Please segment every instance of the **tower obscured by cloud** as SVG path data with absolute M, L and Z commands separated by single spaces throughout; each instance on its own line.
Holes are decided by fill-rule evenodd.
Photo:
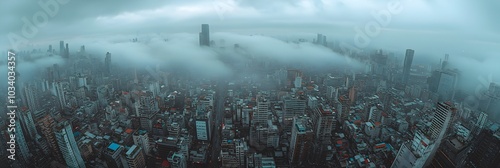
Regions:
M 201 26 L 202 30 L 199 34 L 199 38 L 200 46 L 210 46 L 210 40 L 209 29 L 209 25 L 207 24 L 202 24 Z
M 403 78 L 402 82 L 405 86 L 406 85 L 409 79 L 410 75 L 411 66 L 413 61 L 414 52 L 415 51 L 411 49 L 407 49 L 406 51 L 404 63 L 403 72 Z
M 106 54 L 105 61 L 105 72 L 108 77 L 111 73 L 111 53 L 107 52 Z

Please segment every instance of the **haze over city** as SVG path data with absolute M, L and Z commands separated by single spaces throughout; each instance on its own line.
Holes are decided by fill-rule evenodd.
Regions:
M 8 160 L 12 167 L 207 167 L 406 167 L 488 167 L 499 163 L 493 159 L 488 162 L 477 158 L 500 158 L 499 152 L 476 152 L 485 145 L 477 139 L 487 139 L 488 143 L 500 143 L 500 25 L 497 1 L 391 0 L 374 1 L 362 0 L 320 0 L 276 1 L 253 0 L 125 1 L 110 0 L 106 1 L 42 0 L 38 2 L 22 0 L 0 2 L 1 49 L 16 53 L 15 80 L 11 80 L 12 60 L 0 59 L 0 69 L 9 69 L 9 73 L 1 73 L 0 77 L 16 83 L 1 83 L 0 91 L 6 93 L 16 86 L 17 119 L 9 120 L 8 107 L 0 115 L 5 122 L 0 127 L 7 143 L 10 134 L 17 135 L 16 153 L 19 161 Z M 74 133 L 67 147 L 59 139 L 62 130 Z M 7 132 L 9 122 L 16 121 L 19 132 Z M 305 156 L 316 152 L 322 155 L 319 159 Z M 34 155 L 54 153 L 43 158 Z M 417 146 L 412 142 L 421 142 L 426 145 Z M 78 152 L 68 154 L 66 148 Z M 310 128 L 310 134 L 301 132 Z M 138 154 L 131 159 L 130 152 Z M 499 144 L 490 149 L 500 149 Z

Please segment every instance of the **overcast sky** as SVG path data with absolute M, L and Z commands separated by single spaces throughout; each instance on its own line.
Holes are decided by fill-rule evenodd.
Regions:
M 250 42 L 256 38 L 239 38 L 239 35 L 247 35 L 256 34 L 284 39 L 304 38 L 311 41 L 319 33 L 327 35 L 327 40 L 335 39 L 360 49 L 379 48 L 403 53 L 406 48 L 415 49 L 415 62 L 427 60 L 438 61 L 445 53 L 449 53 L 456 66 L 466 67 L 476 74 L 499 76 L 500 69 L 497 65 L 500 60 L 500 12 L 497 12 L 500 2 L 496 0 L 483 0 L 479 1 L 461 0 L 450 1 L 446 0 L 403 0 L 399 1 L 377 0 L 257 0 L 151 0 L 147 1 L 127 0 L 85 0 L 60 0 L 58 9 L 53 16 L 48 16 L 47 24 L 38 26 L 36 33 L 32 33 L 33 37 L 26 37 L 22 32 L 24 24 L 23 17 L 33 23 L 33 17 L 38 12 L 45 13 L 43 7 L 31 0 L 1 0 L 0 5 L 0 32 L 1 36 L 0 45 L 2 49 L 14 48 L 11 39 L 13 34 L 26 39 L 28 44 L 46 48 L 47 43 L 57 46 L 59 40 L 66 40 L 75 51 L 81 45 L 87 45 L 90 50 L 111 50 L 116 52 L 129 44 L 122 44 L 108 47 L 103 43 L 115 43 L 121 37 L 133 37 L 137 35 L 157 35 L 163 38 L 185 37 L 183 44 L 196 46 L 201 23 L 208 23 L 214 38 L 232 38 L 226 34 L 234 34 L 236 39 Z M 355 39 L 359 33 L 355 31 L 357 27 L 366 34 L 365 26 L 373 23 L 382 24 L 379 32 L 369 38 L 369 42 L 362 46 L 356 44 Z M 400 2 L 399 10 L 392 13 L 386 23 L 381 23 L 372 13 L 386 13 L 393 2 Z M 42 0 L 39 2 L 57 2 L 57 0 Z

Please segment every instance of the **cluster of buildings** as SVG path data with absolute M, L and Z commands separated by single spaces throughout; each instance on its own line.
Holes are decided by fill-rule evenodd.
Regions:
M 492 83 L 478 108 L 465 106 L 457 91 L 460 72 L 456 69 L 448 69 L 448 55 L 439 67 L 430 71 L 411 64 L 416 51 L 410 49 L 406 50 L 403 66 L 391 55 L 378 50 L 364 57 L 355 56 L 367 62 L 365 72 L 349 72 L 338 70 L 326 73 L 308 73 L 300 69 L 273 67 L 259 67 L 265 70 L 265 74 L 244 74 L 227 81 L 217 81 L 172 74 L 165 72 L 159 67 L 153 70 L 122 69 L 118 66 L 113 66 L 111 53 L 106 53 L 102 58 L 91 57 L 83 47 L 73 54 L 69 53 L 68 44 L 62 42 L 59 54 L 49 46 L 48 55 L 63 55 L 68 60 L 64 66 L 55 64 L 40 72 L 40 79 L 18 85 L 21 95 L 18 102 L 22 107 L 19 113 L 16 133 L 19 155 L 17 161 L 7 161 L 14 167 L 107 167 L 130 168 L 159 167 L 171 168 L 204 167 L 267 168 L 286 167 L 493 167 L 499 165 L 500 147 L 500 127 L 498 119 L 500 85 Z M 203 24 L 200 35 L 200 46 L 211 46 L 208 24 Z M 320 34 L 314 43 L 326 46 L 326 36 Z M 38 51 L 19 53 L 28 57 L 41 53 Z M 3 130 L 0 139 L 6 139 L 7 133 Z

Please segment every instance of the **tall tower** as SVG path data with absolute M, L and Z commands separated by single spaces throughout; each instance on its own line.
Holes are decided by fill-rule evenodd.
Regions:
M 339 97 L 338 102 L 339 107 L 338 108 L 339 112 L 338 116 L 338 120 L 341 125 L 343 125 L 346 120 L 348 120 L 349 115 L 350 111 L 350 102 L 351 102 L 348 96 L 347 95 L 343 95 Z
M 209 29 L 209 25 L 207 24 L 202 24 L 201 26 L 202 30 L 199 34 L 199 40 L 200 46 L 210 46 L 210 42 Z
M 256 100 L 257 102 L 257 109 L 254 113 L 252 121 L 252 124 L 254 125 L 257 123 L 261 123 L 259 124 L 265 125 L 267 122 L 269 115 L 270 101 L 267 96 L 260 93 L 257 96 Z
M 105 61 L 105 72 L 108 77 L 111 73 L 111 53 L 107 52 L 106 54 Z
M 69 58 L 69 46 L 68 45 L 70 44 L 66 43 L 65 53 L 65 57 L 68 58 Z
M 309 157 L 311 150 L 312 150 L 314 134 L 312 128 L 311 122 L 310 122 L 308 117 L 294 117 L 293 121 L 293 125 L 289 153 L 290 163 L 294 165 L 300 165 L 305 162 L 306 162 Z
M 134 145 L 132 145 L 132 147 L 128 149 L 125 155 L 125 159 L 127 163 L 128 167 L 133 168 L 141 168 L 146 167 L 145 161 L 145 157 L 140 146 Z
M 434 118 L 433 118 L 431 126 L 429 130 L 429 134 L 432 139 L 436 140 L 438 144 L 442 139 L 447 129 L 451 124 L 456 112 L 456 110 L 450 102 L 439 102 L 435 110 Z
M 414 54 L 414 50 L 410 49 L 407 49 L 406 51 L 404 63 L 403 72 L 403 78 L 402 82 L 405 86 L 407 84 L 410 76 L 410 72 L 413 60 Z
M 65 52 L 64 41 L 60 41 L 60 47 L 59 54 L 60 56 L 65 57 L 64 54 L 65 56 Z
M 58 162 L 63 163 L 64 163 L 64 160 L 58 145 L 57 142 L 56 137 L 54 133 L 55 122 L 53 118 L 49 115 L 44 115 L 46 116 L 42 118 L 38 121 L 39 127 L 40 125 L 41 132 L 44 136 L 46 140 L 51 151 L 52 155 Z
M 71 126 L 68 121 L 59 122 L 55 129 L 55 134 L 56 138 L 59 148 L 67 166 L 69 167 L 76 168 L 85 168 L 85 164 L 82 157 L 75 139 L 74 136 Z

